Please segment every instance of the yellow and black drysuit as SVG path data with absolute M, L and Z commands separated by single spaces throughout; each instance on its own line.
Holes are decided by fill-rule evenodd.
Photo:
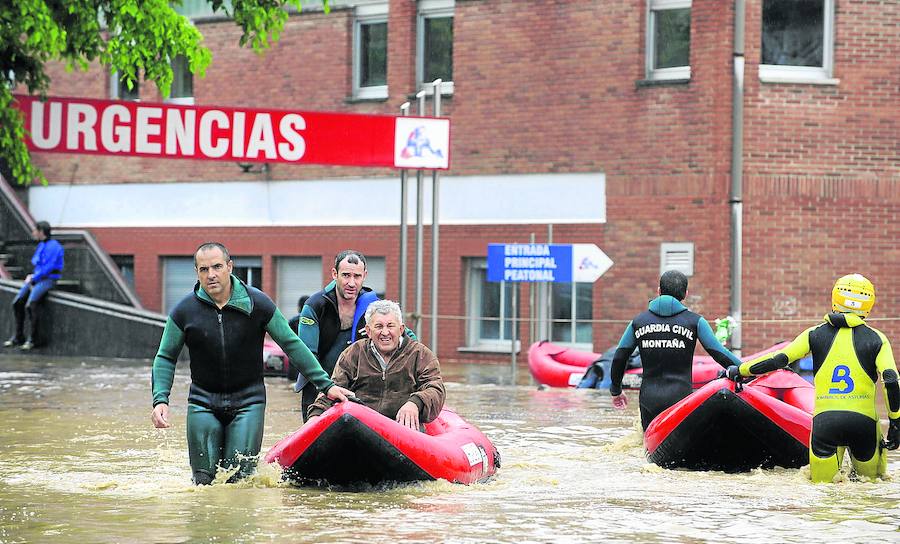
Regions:
M 824 317 L 825 321 L 804 331 L 783 349 L 740 365 L 740 376 L 760 375 L 784 367 L 811 352 L 813 361 L 814 382 L 816 393 L 810 448 L 811 479 L 816 482 L 832 481 L 839 470 L 845 449 L 849 449 L 853 466 L 858 475 L 871 479 L 886 474 L 886 449 L 896 449 L 900 440 L 900 388 L 897 370 L 889 341 L 883 333 L 865 324 L 860 316 L 849 313 L 832 313 Z M 883 443 L 875 399 L 875 385 L 880 375 L 882 379 L 890 424 L 887 441 Z

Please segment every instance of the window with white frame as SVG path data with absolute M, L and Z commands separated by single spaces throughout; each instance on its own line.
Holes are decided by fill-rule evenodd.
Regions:
M 193 74 L 190 70 L 189 62 L 187 58 L 182 56 L 178 56 L 172 61 L 173 79 L 170 91 L 169 97 L 166 101 L 170 103 L 188 105 L 194 104 Z
M 387 30 L 388 2 L 379 2 L 374 4 L 365 4 L 356 6 L 353 39 L 353 97 L 360 99 L 382 99 L 388 97 L 387 76 Z
M 179 2 L 170 4 L 173 10 L 191 20 L 209 17 L 216 15 L 209 0 L 180 0 Z M 225 16 L 233 11 L 231 0 L 223 0 L 221 7 L 217 14 Z
M 430 84 L 437 79 L 442 79 L 441 94 L 453 94 L 453 27 L 455 0 L 419 0 L 418 5 L 417 32 L 417 80 L 421 89 L 432 92 L 433 88 Z
M 834 36 L 834 0 L 762 0 L 761 54 L 759 76 L 762 81 L 832 84 Z
M 491 282 L 487 280 L 487 266 L 486 259 L 480 258 L 467 259 L 467 314 L 468 318 L 467 345 L 472 348 L 508 350 L 511 341 L 512 329 L 512 299 L 514 290 L 518 284 L 511 282 Z
M 690 48 L 691 0 L 648 0 L 648 8 L 646 42 L 646 79 L 659 80 L 689 79 L 691 75 L 690 68 Z
M 592 341 L 592 323 L 593 283 L 550 283 L 550 307 L 552 311 L 552 319 L 550 323 L 550 341 L 577 345 L 590 345 Z
M 121 74 L 116 71 L 112 71 L 110 79 L 110 98 L 114 99 L 123 100 L 135 101 L 139 100 L 139 81 L 135 79 L 131 81 L 132 85 L 130 89 L 127 82 L 121 78 Z
M 191 293 L 198 279 L 196 270 L 194 266 L 194 257 L 162 257 L 163 269 L 163 312 L 170 312 L 182 298 Z M 231 256 L 233 264 L 233 274 L 242 280 L 245 284 L 262 289 L 262 262 L 260 257 L 241 257 Z M 133 257 L 131 261 L 133 269 Z M 123 275 L 126 274 L 123 268 Z

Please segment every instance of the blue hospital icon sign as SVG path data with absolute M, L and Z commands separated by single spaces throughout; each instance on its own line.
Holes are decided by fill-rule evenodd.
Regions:
M 403 168 L 443 169 L 449 168 L 450 141 L 449 128 L 449 119 L 437 118 L 405 117 L 397 117 L 395 127 L 395 166 Z

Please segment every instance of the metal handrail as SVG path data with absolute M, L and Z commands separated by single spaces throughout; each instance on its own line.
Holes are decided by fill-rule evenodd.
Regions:
M 102 269 L 107 276 L 113 283 L 119 292 L 128 300 L 129 304 L 138 309 L 143 309 L 142 305 L 122 275 L 118 267 L 110 257 L 107 252 L 102 249 L 91 232 L 83 229 L 54 229 L 54 236 L 80 236 L 87 244 L 90 248 L 92 253 L 99 261 Z
M 22 226 L 30 233 L 36 228 L 36 222 L 15 193 L 4 177 L 0 174 L 0 191 L 6 199 L 9 204 L 13 207 L 16 213 L 15 216 Z
M 118 268 L 106 252 L 99 245 L 93 235 L 89 231 L 82 229 L 54 229 L 54 235 L 61 235 L 80 236 L 86 243 L 100 264 L 101 268 L 117 289 L 131 305 L 138 309 L 143 309 L 142 305 L 131 288 L 122 276 Z M 0 174 L 0 193 L 13 208 L 15 212 L 16 219 L 30 232 L 36 228 L 36 222 L 27 209 L 21 202 L 6 180 Z

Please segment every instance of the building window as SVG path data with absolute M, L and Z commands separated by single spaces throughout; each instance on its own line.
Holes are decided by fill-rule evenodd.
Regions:
M 759 76 L 763 81 L 810 83 L 832 83 L 834 32 L 834 0 L 764 0 L 762 8 L 761 55 Z
M 327 282 L 323 282 L 322 271 L 322 259 L 318 257 L 277 257 L 275 261 L 276 271 L 276 304 L 285 316 L 289 318 L 297 314 L 297 302 L 301 296 L 309 296 L 321 290 Z
M 222 0 L 221 7 L 218 12 L 214 12 L 212 5 L 208 0 L 182 0 L 170 4 L 173 10 L 191 20 L 202 19 L 217 16 L 224 17 L 233 12 L 232 4 L 232 0 Z
M 453 24 L 454 0 L 419 0 L 418 5 L 417 46 L 417 79 L 421 88 L 429 92 L 433 90 L 431 83 L 439 77 L 442 81 L 441 94 L 453 94 Z
M 163 306 L 162 311 L 166 313 L 170 312 L 182 298 L 192 292 L 194 286 L 198 280 L 193 257 L 163 257 Z M 262 285 L 261 262 L 259 257 L 232 257 L 233 265 L 233 274 L 242 280 L 246 284 L 261 289 Z
M 233 268 L 233 274 L 242 280 L 247 285 L 262 290 L 262 262 L 260 257 L 236 257 L 232 256 Z
M 330 273 L 323 279 L 322 262 L 321 257 L 277 257 L 275 261 L 277 275 L 276 282 L 276 304 L 285 316 L 289 318 L 297 313 L 297 302 L 301 296 L 309 296 L 323 289 L 331 280 Z M 386 284 L 385 257 L 367 257 L 367 277 L 364 285 L 371 288 L 380 298 L 384 297 Z M 237 273 L 237 259 L 234 269 Z
M 194 104 L 193 74 L 191 73 L 188 60 L 182 56 L 178 56 L 172 61 L 173 79 L 169 97 L 166 102 L 175 104 L 190 105 Z
M 366 256 L 366 263 L 367 275 L 364 285 L 369 287 L 377 294 L 379 298 L 384 298 L 386 291 L 386 262 L 384 257 L 374 257 Z M 403 308 L 402 311 L 407 312 L 408 308 Z
M 485 258 L 468 259 L 467 266 L 467 311 L 468 317 L 467 344 L 473 348 L 482 348 L 508 351 L 510 347 L 512 328 L 512 299 L 514 290 L 518 284 L 511 282 L 487 282 L 487 264 Z
M 353 48 L 353 97 L 360 99 L 384 99 L 388 97 L 387 76 L 387 16 L 388 6 L 386 2 L 372 5 L 361 5 L 356 8 L 356 19 L 354 25 Z
M 660 253 L 660 274 L 669 270 L 676 270 L 680 271 L 689 277 L 693 275 L 694 265 L 694 243 L 662 243 Z
M 113 71 L 110 78 L 110 98 L 113 99 L 135 101 L 139 100 L 139 81 L 136 79 L 132 81 L 132 86 L 129 90 L 127 82 L 120 78 L 119 72 Z
M 554 342 L 588 345 L 592 344 L 592 325 L 593 283 L 551 283 L 550 288 L 552 319 L 550 326 L 550 340 Z
M 134 255 L 110 255 L 111 258 L 119 270 L 120 274 L 128 285 L 134 290 Z
M 194 265 L 193 257 L 163 257 L 163 302 L 162 313 L 170 313 L 184 297 L 191 293 L 198 279 Z
M 658 80 L 689 79 L 691 75 L 690 68 L 690 46 L 691 0 L 648 0 L 647 35 L 646 52 L 647 63 L 646 75 L 647 79 Z

